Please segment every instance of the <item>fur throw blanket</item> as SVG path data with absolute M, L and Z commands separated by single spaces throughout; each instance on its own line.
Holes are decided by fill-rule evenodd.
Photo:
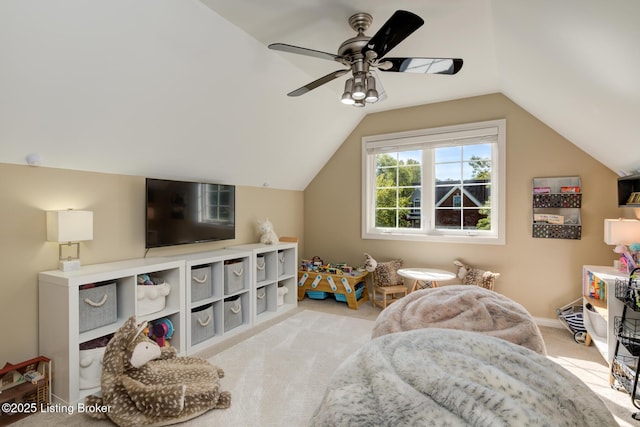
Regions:
M 540 330 L 529 313 L 523 306 L 500 294 L 481 287 L 464 285 L 451 285 L 416 291 L 395 302 L 382 311 L 376 321 L 372 334 L 372 338 L 396 332 L 425 328 L 442 328 L 474 331 L 497 337 L 526 347 L 546 356 L 546 348 Z
M 575 376 L 553 361 L 524 347 L 482 334 L 466 331 L 428 328 L 391 334 L 374 339 L 344 361 L 333 374 L 322 401 L 312 417 L 311 426 L 363 426 L 484 426 L 488 427 L 509 426 L 529 427 L 534 426 L 615 426 L 616 422 L 600 398 Z

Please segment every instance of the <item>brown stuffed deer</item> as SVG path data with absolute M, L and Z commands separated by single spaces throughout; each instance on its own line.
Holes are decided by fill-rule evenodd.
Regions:
M 93 412 L 87 414 L 93 418 L 102 419 L 108 418 L 119 426 L 152 426 L 167 425 L 185 421 L 200 415 L 211 409 L 222 409 L 230 407 L 231 397 L 228 391 L 220 391 L 220 378 L 224 376 L 223 370 L 200 358 L 192 357 L 177 357 L 174 347 L 160 347 L 142 332 L 147 324 L 137 325 L 135 317 L 131 316 L 115 334 L 107 346 L 104 354 L 101 381 L 102 397 L 88 396 L 85 404 L 108 407 L 107 413 Z

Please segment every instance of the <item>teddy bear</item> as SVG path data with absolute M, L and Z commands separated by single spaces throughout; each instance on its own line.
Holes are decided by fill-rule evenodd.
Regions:
M 261 235 L 260 239 L 260 243 L 265 244 L 275 244 L 279 243 L 279 239 L 277 235 L 274 230 L 272 223 L 267 219 L 263 221 L 258 219 L 258 228 Z
M 369 273 L 374 272 L 377 266 L 377 262 L 372 256 L 367 253 L 364 253 L 365 259 L 365 261 L 364 266 L 366 271 L 371 272 Z
M 458 267 L 457 277 L 462 280 L 462 283 L 466 285 L 476 285 L 490 290 L 494 290 L 495 281 L 500 275 L 500 273 L 495 273 L 490 271 L 486 271 L 471 267 L 458 260 L 454 260 L 452 263 Z
M 204 359 L 193 357 L 178 357 L 174 347 L 160 347 L 143 333 L 147 322 L 137 325 L 135 316 L 131 316 L 116 332 L 105 349 L 101 379 L 101 387 L 102 397 L 88 396 L 85 404 L 110 408 L 105 414 L 99 411 L 86 413 L 92 417 L 98 419 L 109 419 L 119 426 L 156 426 L 173 424 L 189 420 L 210 410 L 228 408 L 232 402 L 230 392 L 220 390 L 220 380 L 224 375 L 223 370 Z

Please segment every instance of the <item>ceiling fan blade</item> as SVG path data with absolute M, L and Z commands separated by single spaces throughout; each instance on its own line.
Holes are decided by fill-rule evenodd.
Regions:
M 459 58 L 384 58 L 379 67 L 380 70 L 390 72 L 403 72 L 427 74 L 445 74 L 452 75 L 457 73 L 462 68 L 463 60 Z
M 329 53 L 306 48 L 291 45 L 280 43 L 274 43 L 269 45 L 268 44 L 268 48 L 274 50 L 291 53 L 298 54 L 324 59 L 338 61 L 343 58 L 341 56 Z
M 350 71 L 348 68 L 344 70 L 338 70 L 333 72 L 303 86 L 287 94 L 287 95 L 292 97 L 299 96 L 303 95 L 312 90 L 337 78 L 340 77 Z
M 366 46 L 362 49 L 362 53 L 369 51 L 373 51 L 377 53 L 377 58 L 381 58 L 411 34 L 424 24 L 424 20 L 418 16 L 410 12 L 402 10 L 398 10 L 393 14 L 369 41 Z

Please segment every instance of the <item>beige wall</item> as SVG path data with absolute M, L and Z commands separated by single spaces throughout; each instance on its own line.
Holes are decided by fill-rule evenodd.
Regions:
M 362 264 L 364 251 L 379 259 L 402 258 L 405 266 L 441 268 L 455 272 L 452 260 L 458 258 L 472 264 L 502 273 L 495 289 L 521 303 L 536 317 L 556 319 L 555 309 L 580 296 L 581 265 L 586 264 L 611 265 L 615 255 L 610 246 L 603 244 L 603 219 L 634 214 L 617 208 L 616 175 L 502 95 L 496 94 L 368 115 L 361 122 L 305 191 L 305 244 L 301 256 L 307 258 L 318 255 L 325 261 Z M 452 244 L 361 239 L 361 138 L 365 136 L 496 119 L 507 119 L 507 168 L 506 245 Z M 582 240 L 539 239 L 531 237 L 532 206 L 531 199 L 532 177 L 571 176 L 581 176 L 583 189 L 582 224 Z
M 81 243 L 81 262 L 86 265 L 144 256 L 144 177 L 103 174 L 5 164 L 0 164 L 0 194 L 2 198 L 0 213 L 0 263 L 2 274 L 0 291 L 0 367 L 6 362 L 14 363 L 36 356 L 38 352 L 38 308 L 37 275 L 39 271 L 57 269 L 58 247 L 56 243 L 46 242 L 45 210 L 74 208 L 92 210 L 94 214 L 94 241 Z M 237 186 L 236 239 L 221 242 L 153 249 L 146 256 L 164 256 L 215 249 L 236 244 L 256 242 L 260 239 L 256 229 L 256 219 L 269 218 L 280 235 L 303 236 L 303 192 Z

